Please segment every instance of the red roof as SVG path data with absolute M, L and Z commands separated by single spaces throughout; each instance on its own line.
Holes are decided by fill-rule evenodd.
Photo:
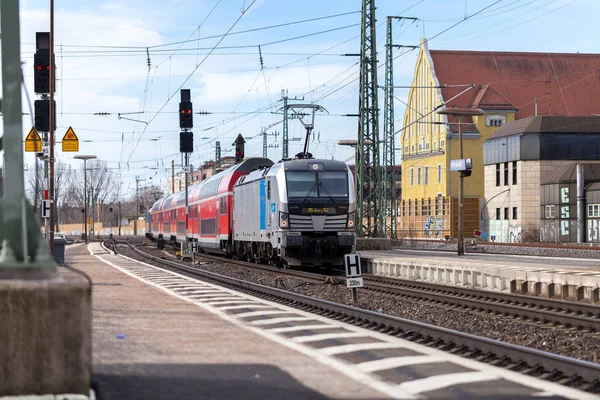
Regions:
M 517 109 L 516 119 L 520 119 L 534 115 L 534 97 L 538 100 L 538 115 L 580 116 L 600 113 L 600 54 L 533 53 L 429 50 L 436 76 L 440 85 L 454 85 L 477 84 L 478 86 L 452 101 L 447 105 L 462 107 L 477 106 L 483 109 Z M 463 91 L 465 86 L 442 89 L 442 95 L 445 100 L 449 99 Z

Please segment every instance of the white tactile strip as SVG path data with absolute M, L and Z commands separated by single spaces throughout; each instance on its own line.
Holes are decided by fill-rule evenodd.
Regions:
M 408 341 L 371 331 L 261 299 L 165 270 L 119 255 L 111 255 L 96 242 L 87 246 L 90 253 L 107 264 L 135 278 L 178 298 L 196 305 L 234 324 L 307 355 L 393 398 L 416 398 L 445 397 L 462 398 L 485 398 L 486 394 L 496 396 L 523 396 L 541 398 L 596 399 L 600 397 L 556 384 L 457 356 Z

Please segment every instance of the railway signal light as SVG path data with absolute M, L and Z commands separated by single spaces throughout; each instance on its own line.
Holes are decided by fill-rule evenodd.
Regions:
M 234 146 L 235 144 L 235 154 L 236 164 L 242 162 L 244 159 L 245 154 L 244 149 L 245 140 L 244 139 L 241 134 L 238 134 L 238 136 L 233 144 Z
M 193 128 L 193 109 L 191 101 L 182 101 L 179 106 L 180 128 Z
M 51 64 L 49 52 L 48 50 L 38 50 L 34 56 L 34 92 L 40 94 L 49 93 L 50 89 L 50 72 Z
M 185 153 L 192 153 L 193 151 L 193 132 L 189 131 L 182 131 L 184 132 L 180 132 L 180 152 Z
M 36 100 L 34 103 L 34 115 L 35 127 L 37 131 L 42 132 L 47 132 L 50 130 L 49 107 L 50 103 L 48 99 L 41 100 Z M 56 129 L 56 102 L 54 102 L 54 129 Z
M 190 89 L 181 89 L 180 92 L 179 115 L 180 124 L 180 128 L 188 129 L 193 127 L 193 106 L 192 106 Z

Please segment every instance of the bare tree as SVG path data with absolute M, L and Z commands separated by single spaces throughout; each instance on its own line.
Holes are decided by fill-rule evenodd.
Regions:
M 73 210 L 79 210 L 79 214 L 78 219 L 82 217 L 80 210 L 84 208 L 84 198 L 87 197 L 87 201 L 91 218 L 94 214 L 95 205 L 102 204 L 106 204 L 109 199 L 113 203 L 119 186 L 118 181 L 108 169 L 105 162 L 101 160 L 92 160 L 87 163 L 87 192 L 84 196 L 84 173 L 83 166 L 73 173 L 69 174 L 70 178 L 65 182 L 65 186 L 68 186 L 68 192 L 65 199 Z
M 36 162 L 28 169 L 27 178 L 27 196 L 30 200 L 35 210 L 39 210 L 43 196 L 43 192 L 47 185 L 44 176 L 44 162 L 36 159 Z M 71 170 L 70 165 L 60 162 L 56 162 L 54 170 L 54 185 L 55 215 L 58 216 L 58 204 L 64 204 L 64 201 L 61 197 L 66 188 Z M 58 218 L 56 218 L 55 230 L 59 232 Z
M 44 181 L 44 163 L 36 159 L 35 163 L 27 169 L 27 189 L 26 187 L 27 196 L 34 208 L 34 210 L 38 210 L 43 196 L 43 190 L 45 186 Z
M 164 197 L 165 193 L 160 187 L 155 185 L 151 185 L 140 189 L 139 194 L 140 200 L 140 204 L 144 210 L 151 208 L 154 203 L 160 198 Z

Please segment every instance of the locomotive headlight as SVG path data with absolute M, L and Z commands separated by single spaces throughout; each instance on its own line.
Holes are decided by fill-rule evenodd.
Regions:
M 355 212 L 348 214 L 347 227 L 350 228 L 354 228 L 355 226 Z
M 289 226 L 289 217 L 288 213 L 280 212 L 280 222 L 279 224 L 281 228 L 288 228 Z

